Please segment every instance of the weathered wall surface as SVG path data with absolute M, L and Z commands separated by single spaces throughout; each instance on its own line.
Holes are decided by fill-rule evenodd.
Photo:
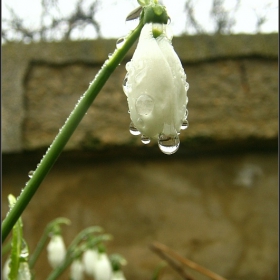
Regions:
M 144 147 L 139 138 L 128 133 L 129 118 L 125 96 L 122 91 L 122 81 L 125 75 L 124 62 L 115 71 L 88 112 L 68 144 L 67 148 L 43 183 L 23 215 L 26 237 L 32 250 L 44 227 L 52 219 L 62 215 L 72 220 L 72 225 L 64 230 L 67 244 L 83 228 L 93 225 L 99 225 L 114 236 L 114 240 L 108 243 L 108 253 L 119 252 L 129 261 L 125 271 L 127 279 L 151 279 L 152 273 L 161 260 L 148 249 L 150 242 L 157 241 L 164 243 L 182 255 L 189 258 L 229 279 L 277 280 L 278 248 L 278 178 L 277 155 L 278 115 L 278 93 L 277 34 L 256 36 L 240 35 L 235 36 L 174 38 L 174 46 L 182 60 L 190 84 L 188 109 L 190 127 L 181 133 L 181 147 L 175 155 L 167 156 L 160 153 L 154 142 Z M 81 95 L 85 91 L 109 53 L 113 52 L 115 41 L 102 41 L 22 45 L 12 44 L 3 46 L 2 87 L 2 99 L 3 199 L 2 219 L 7 209 L 6 197 L 10 193 L 17 195 L 28 178 L 27 173 L 35 168 L 46 148 L 51 142 Z M 50 270 L 44 254 L 37 264 L 37 280 L 45 279 Z M 180 279 L 175 272 L 168 270 L 162 280 Z M 187 270 L 198 280 L 203 280 L 207 278 Z M 131 51 L 125 61 L 132 55 Z
M 174 39 L 174 46 L 182 60 L 190 86 L 188 107 L 190 128 L 181 134 L 181 140 L 191 141 L 198 138 L 219 140 L 270 139 L 277 138 L 278 120 L 278 93 L 277 35 L 254 36 L 242 35 L 219 37 L 195 37 Z M 11 152 L 36 149 L 48 146 L 52 141 L 81 95 L 85 91 L 109 53 L 114 51 L 114 41 L 98 41 L 94 42 L 81 42 L 25 45 L 10 44 L 3 47 L 2 108 L 3 152 Z M 122 81 L 125 75 L 125 61 L 113 74 L 79 126 L 68 145 L 67 149 L 93 148 L 116 145 L 140 145 L 140 137 L 133 137 L 128 132 L 129 118 L 125 95 L 122 91 Z

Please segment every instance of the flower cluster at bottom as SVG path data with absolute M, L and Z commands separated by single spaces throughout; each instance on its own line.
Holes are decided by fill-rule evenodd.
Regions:
M 121 266 L 126 264 L 126 260 L 118 254 L 115 254 L 108 256 L 102 243 L 91 248 L 85 249 L 82 255 L 75 259 L 73 261 L 70 268 L 70 280 L 80 280 L 84 279 L 84 273 L 90 277 L 96 280 L 125 280 L 125 277 L 121 269 Z M 55 269 L 64 263 L 67 253 L 65 245 L 63 239 L 61 235 L 53 235 L 47 247 L 48 256 L 48 260 L 53 269 Z
M 159 147 L 164 154 L 173 154 L 178 150 L 180 142 L 179 138 L 180 130 L 188 128 L 188 122 L 187 120 L 188 112 L 186 107 L 188 102 L 187 92 L 190 85 L 186 81 L 186 75 L 179 59 L 172 45 L 172 34 L 168 25 L 156 23 L 146 23 L 142 30 L 137 47 L 131 61 L 126 64 L 127 73 L 123 85 L 123 90 L 127 97 L 128 104 L 131 121 L 130 128 L 131 135 L 141 135 L 141 139 L 144 144 L 148 144 L 151 139 L 157 139 Z

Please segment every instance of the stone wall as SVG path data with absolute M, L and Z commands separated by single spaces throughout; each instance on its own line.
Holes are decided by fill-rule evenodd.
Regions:
M 67 145 L 66 149 L 50 172 L 23 215 L 25 235 L 32 251 L 46 224 L 52 219 L 62 215 L 72 220 L 72 226 L 63 228 L 67 244 L 83 228 L 93 225 L 99 225 L 114 236 L 114 240 L 108 243 L 108 253 L 120 252 L 129 262 L 125 270 L 127 279 L 150 279 L 160 260 L 147 247 L 153 241 L 162 242 L 181 254 L 229 279 L 263 279 L 272 280 L 277 279 L 278 249 L 278 174 L 277 162 L 278 112 L 278 38 L 276 34 L 262 35 L 202 36 L 175 38 L 173 44 L 183 63 L 189 84 L 189 128 L 180 134 L 181 144 L 179 151 L 171 156 L 162 155 L 154 143 L 144 146 L 138 137 L 130 135 L 128 130 L 129 120 L 126 98 L 122 91 L 122 81 L 125 75 L 125 64 L 131 56 L 132 50 L 111 77 L 98 96 Z M 115 41 L 109 40 L 24 45 L 18 44 L 7 44 L 2 47 L 2 98 L 3 204 L 2 219 L 7 211 L 6 197 L 10 192 L 17 196 L 27 180 L 27 172 L 34 169 L 81 95 L 87 88 L 109 53 L 113 52 Z M 44 253 L 36 267 L 37 279 L 45 279 L 50 270 Z M 162 279 L 181 279 L 171 269 L 167 269 Z M 187 270 L 197 280 L 205 280 L 203 276 Z

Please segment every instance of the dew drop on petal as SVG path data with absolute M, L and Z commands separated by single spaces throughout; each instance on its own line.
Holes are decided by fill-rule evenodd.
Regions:
M 162 133 L 162 134 L 159 135 L 158 140 L 158 145 L 161 151 L 166 154 L 169 155 L 173 154 L 174 153 L 178 150 L 180 143 L 179 136 L 177 135 L 166 135 Z
M 185 120 L 187 118 L 188 114 L 188 109 L 186 109 L 185 114 Z
M 182 122 L 181 129 L 183 130 L 188 128 L 189 124 L 188 120 L 186 119 Z
M 31 178 L 32 178 L 33 174 L 34 174 L 34 170 L 33 172 L 32 170 L 28 172 L 28 177 Z
M 152 112 L 154 107 L 154 103 L 153 99 L 149 95 L 143 94 L 138 97 L 136 101 L 136 110 L 139 115 L 148 115 Z
M 140 133 L 134 125 L 133 122 L 131 122 L 129 128 L 129 130 L 131 134 L 136 136 L 141 134 L 141 131 Z
M 125 42 L 125 38 L 123 37 L 121 38 L 119 38 L 116 43 L 116 45 L 117 49 L 121 48 Z
M 186 96 L 186 104 L 188 104 L 188 96 Z
M 123 81 L 123 90 L 126 95 L 127 95 L 128 91 L 127 80 L 128 82 L 128 75 L 126 75 Z
M 189 83 L 186 82 L 185 87 L 185 91 L 188 91 L 189 89 Z
M 141 140 L 143 144 L 149 144 L 150 142 L 150 138 L 144 135 L 141 135 Z

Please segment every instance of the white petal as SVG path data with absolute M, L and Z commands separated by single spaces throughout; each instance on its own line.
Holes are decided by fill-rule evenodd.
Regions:
M 166 37 L 164 33 L 155 39 L 152 33 L 152 29 L 153 23 L 144 26 L 141 32 L 138 45 L 131 61 L 127 66 L 128 73 L 127 80 L 127 96 L 131 119 L 137 129 L 144 135 L 151 138 L 157 138 L 159 134 L 164 133 L 170 135 L 177 135 L 180 129 L 184 116 L 185 112 L 186 94 L 184 84 L 181 78 L 182 71 L 182 67 L 178 57 L 174 51 L 169 41 Z
M 80 260 L 76 260 L 72 262 L 70 269 L 70 276 L 71 280 L 83 280 L 83 274 L 84 268 L 82 262 Z
M 174 89 L 173 96 L 174 108 L 174 112 L 173 119 L 176 131 L 179 132 L 183 120 L 186 112 L 186 99 L 187 95 L 186 88 L 186 76 L 180 60 L 169 40 L 165 37 L 159 37 L 158 42 L 159 47 L 164 55 L 167 61 L 172 72 Z
M 49 262 L 53 269 L 54 268 L 55 268 L 61 264 L 64 260 L 66 254 L 66 250 L 65 245 L 63 239 L 61 235 L 56 235 L 52 236 L 50 241 L 47 247 L 48 257 Z
M 109 260 L 107 255 L 104 253 L 100 253 L 98 256 L 95 267 L 95 280 L 110 280 L 112 275 L 112 271 L 111 264 Z
M 170 109 L 169 105 L 171 101 L 170 93 L 173 87 L 172 80 L 172 74 L 166 61 L 160 50 L 157 42 L 152 35 L 152 24 L 146 24 L 142 30 L 138 45 L 131 62 L 131 67 L 128 78 L 128 84 L 131 85 L 131 93 L 128 97 L 129 106 L 131 119 L 138 130 L 142 132 L 145 136 L 151 137 L 155 137 L 162 132 L 164 122 L 170 118 Z
M 98 254 L 97 250 L 90 249 L 90 250 L 85 251 L 85 253 L 83 255 L 83 259 L 84 267 L 86 274 L 93 277 L 94 275 L 95 265 L 97 260 Z

